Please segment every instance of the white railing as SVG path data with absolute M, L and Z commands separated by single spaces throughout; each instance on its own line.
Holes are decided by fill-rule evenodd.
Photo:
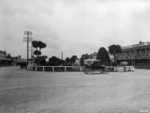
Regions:
M 62 72 L 76 71 L 80 71 L 80 72 L 84 70 L 85 67 L 83 66 L 34 66 L 28 65 L 27 68 L 28 70 L 33 71 L 41 71 L 45 72 L 43 71 L 57 72 L 61 71 Z M 112 70 L 114 72 L 121 71 L 121 70 L 126 72 L 127 71 L 134 71 L 134 66 L 106 66 L 106 68 L 107 68 L 111 71 Z M 46 68 L 50 68 L 50 70 L 46 70 Z
M 80 72 L 84 70 L 84 66 L 31 66 L 29 65 L 27 67 L 27 69 L 32 71 L 38 71 L 38 68 L 42 68 L 42 70 L 39 71 L 46 71 L 46 68 L 51 68 L 51 70 L 48 70 L 53 72 L 55 72 L 55 69 L 59 70 L 58 69 L 62 71 L 67 72 L 67 68 L 71 68 L 72 70 L 77 70 L 77 71 L 80 71 Z M 57 69 L 57 68 L 59 68 Z M 61 69 L 62 69 L 62 70 Z
M 105 66 L 109 69 L 113 68 L 114 73 L 115 72 L 122 71 L 127 72 L 128 71 L 132 71 L 132 73 L 135 69 L 134 66 Z

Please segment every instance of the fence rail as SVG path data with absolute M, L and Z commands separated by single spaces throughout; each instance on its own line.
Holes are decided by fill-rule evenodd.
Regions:
M 84 66 L 27 66 L 27 69 L 33 71 L 47 71 L 56 72 L 54 71 L 60 72 L 58 71 L 62 72 L 75 71 L 80 71 L 80 72 L 84 70 Z
M 113 72 L 124 71 L 124 72 L 131 71 L 133 72 L 135 70 L 134 66 L 106 66 L 110 71 L 112 68 Z
M 82 66 L 34 66 L 28 65 L 27 68 L 28 70 L 35 71 L 41 71 L 46 72 L 44 71 L 57 72 L 80 72 L 84 71 L 84 68 L 86 67 Z M 105 67 L 109 69 L 109 71 L 113 72 L 122 71 L 126 71 L 124 72 L 129 71 L 134 71 L 134 66 L 107 66 Z

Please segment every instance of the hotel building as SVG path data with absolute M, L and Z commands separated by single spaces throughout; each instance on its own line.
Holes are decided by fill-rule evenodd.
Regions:
M 116 55 L 116 59 L 118 63 L 122 61 L 127 61 L 129 65 L 134 65 L 136 67 L 142 67 L 140 66 L 146 67 L 150 67 L 150 42 L 139 42 L 139 44 L 132 45 L 128 46 L 122 47 L 122 53 Z

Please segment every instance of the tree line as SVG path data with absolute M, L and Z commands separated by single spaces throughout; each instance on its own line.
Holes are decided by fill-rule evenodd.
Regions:
M 46 61 L 47 57 L 46 55 L 42 55 L 42 54 L 41 50 L 45 48 L 46 48 L 47 45 L 44 42 L 40 41 L 32 41 L 32 46 L 35 48 L 34 53 L 34 55 L 37 57 L 34 57 L 34 62 L 38 65 L 46 65 L 57 66 L 62 65 L 67 66 L 76 65 L 76 60 L 79 58 L 75 55 L 74 55 L 70 58 L 68 57 L 64 60 L 61 59 L 56 57 L 57 56 L 53 56 L 47 60 L 49 61 L 47 63 Z M 113 44 L 108 47 L 108 52 L 104 47 L 100 47 L 100 49 L 98 50 L 96 59 L 100 60 L 100 63 L 103 65 L 116 65 L 112 63 L 117 63 L 115 62 L 116 60 L 116 56 L 117 54 L 122 52 L 121 46 L 119 45 L 117 45 Z M 84 65 L 84 61 L 85 59 L 89 59 L 90 58 L 90 54 L 89 56 L 86 52 L 86 54 L 81 55 L 80 61 L 80 65 L 82 66 Z M 111 62 L 109 55 L 110 54 L 114 56 L 114 62 Z
M 110 45 L 108 48 L 108 52 L 104 47 L 100 47 L 100 49 L 98 50 L 96 59 L 100 60 L 101 65 L 117 65 L 116 59 L 117 55 L 116 57 L 117 54 L 122 52 L 122 49 L 120 45 L 118 45 L 112 44 L 114 45 Z M 81 56 L 81 60 L 80 63 L 82 67 L 84 65 L 84 61 L 85 59 L 89 59 L 90 58 L 90 54 L 89 56 L 86 52 L 86 54 L 84 54 Z M 109 54 L 113 55 L 114 59 L 113 63 L 110 58 Z

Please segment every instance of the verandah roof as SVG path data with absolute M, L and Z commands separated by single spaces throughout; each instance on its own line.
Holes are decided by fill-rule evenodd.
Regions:
M 0 60 L 10 61 L 11 59 L 4 58 L 0 58 Z

